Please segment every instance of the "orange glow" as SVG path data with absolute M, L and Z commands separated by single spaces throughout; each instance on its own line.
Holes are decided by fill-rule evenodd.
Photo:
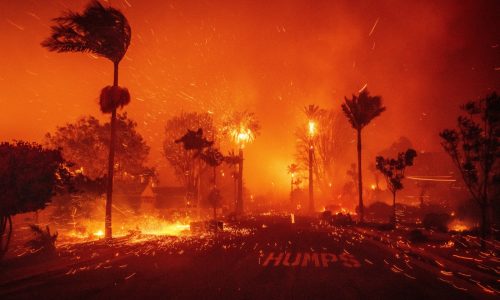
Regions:
M 310 120 L 308 124 L 308 133 L 310 137 L 314 137 L 316 132 L 316 123 L 314 121 Z
M 157 236 L 178 236 L 186 234 L 190 231 L 190 227 L 188 219 L 184 222 L 179 221 L 175 222 L 170 222 L 154 216 L 145 215 L 137 218 L 131 217 L 124 220 L 118 220 L 113 222 L 113 237 L 121 237 L 132 234 L 132 233 L 137 234 Z M 79 230 L 73 229 L 66 236 L 70 238 L 87 239 L 93 240 L 96 239 L 100 239 L 104 237 L 103 222 L 84 220 L 80 220 L 79 225 Z
M 167 119 L 181 112 L 210 112 L 216 122 L 231 111 L 248 109 L 258 114 L 262 129 L 246 159 L 246 183 L 249 189 L 258 189 L 264 192 L 271 188 L 269 182 L 280 179 L 276 186 L 288 193 L 289 176 L 281 176 L 282 169 L 266 167 L 277 160 L 290 161 L 294 158 L 295 128 L 301 126 L 309 130 L 300 107 L 313 103 L 341 114 L 340 105 L 344 97 L 356 93 L 366 85 L 375 94 L 381 95 L 388 111 L 363 138 L 364 157 L 371 158 L 401 135 L 409 137 L 413 144 L 428 151 L 442 151 L 437 131 L 455 122 L 460 103 L 498 87 L 497 35 L 498 21 L 494 18 L 484 30 L 472 30 L 481 22 L 487 23 L 494 10 L 478 9 L 474 1 L 459 4 L 453 1 L 425 2 L 395 2 L 388 5 L 381 1 L 374 1 L 368 10 L 366 4 L 347 1 L 250 1 L 224 1 L 208 4 L 203 1 L 145 1 L 100 1 L 106 5 L 112 4 L 126 15 L 132 28 L 132 39 L 128 52 L 120 64 L 120 85 L 129 88 L 132 102 L 124 109 L 138 125 L 138 129 L 151 148 L 149 160 L 158 162 L 159 182 L 175 182 L 163 153 L 164 129 Z M 67 10 L 80 12 L 89 1 L 59 0 L 47 4 L 43 1 L 0 1 L 1 34 L 2 38 L 0 85 L 3 100 L 0 121 L 2 140 L 19 139 L 42 142 L 46 133 L 54 131 L 56 127 L 90 114 L 103 121 L 110 117 L 100 113 L 98 105 L 99 90 L 113 82 L 112 63 L 93 54 L 48 52 L 39 43 L 50 34 L 50 20 Z M 346 144 L 346 154 L 335 167 L 341 177 L 354 159 L 355 144 Z M 436 95 L 447 100 L 435 104 Z M 322 129 L 315 125 L 315 135 Z M 335 182 L 334 186 L 342 186 L 343 182 Z M 448 57 L 461 57 L 455 61 Z
M 451 231 L 462 232 L 470 229 L 470 225 L 467 224 L 462 221 L 458 220 L 454 220 L 448 225 L 448 229 Z

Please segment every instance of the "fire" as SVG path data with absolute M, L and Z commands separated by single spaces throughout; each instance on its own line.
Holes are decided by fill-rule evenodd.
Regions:
M 121 237 L 134 234 L 157 236 L 180 236 L 189 232 L 190 230 L 189 220 L 177 221 L 173 222 L 154 216 L 144 215 L 146 216 L 134 217 L 136 218 L 131 217 L 123 221 L 117 220 L 113 222 L 113 237 Z M 90 240 L 100 239 L 104 237 L 103 222 L 84 220 L 80 220 L 76 226 L 66 234 L 67 237 L 72 238 Z
M 462 232 L 470 229 L 470 226 L 459 220 L 455 220 L 449 224 L 448 229 L 451 231 Z
M 308 126 L 308 131 L 310 136 L 313 137 L 315 134 L 316 129 L 316 125 L 314 121 L 309 121 Z
M 244 148 L 246 144 L 251 143 L 254 139 L 255 137 L 253 132 L 248 128 L 239 128 L 239 130 L 232 130 L 231 134 L 234 140 L 240 147 L 240 148 Z

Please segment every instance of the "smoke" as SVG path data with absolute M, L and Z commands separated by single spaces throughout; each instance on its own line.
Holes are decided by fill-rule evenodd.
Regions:
M 247 109 L 256 113 L 262 124 L 262 134 L 246 150 L 246 181 L 249 187 L 257 192 L 272 189 L 287 191 L 289 179 L 285 167 L 293 161 L 296 127 L 303 122 L 302 107 L 313 102 L 324 108 L 339 108 L 344 96 L 350 96 L 366 85 L 372 94 L 382 95 L 387 111 L 364 130 L 364 160 L 371 161 L 380 150 L 386 148 L 401 136 L 407 136 L 419 151 L 440 151 L 438 132 L 443 128 L 453 126 L 459 104 L 500 88 L 500 40 L 499 1 L 306 1 L 130 1 L 110 1 L 128 16 L 133 32 L 131 47 L 121 65 L 120 83 L 130 89 L 132 101 L 126 109 L 131 117 L 139 122 L 140 130 L 152 148 L 151 161 L 158 166 L 164 184 L 174 184 L 161 151 L 164 124 L 168 118 L 183 111 L 212 111 L 216 120 L 234 109 Z M 57 125 L 76 120 L 80 116 L 90 114 L 100 116 L 97 103 L 99 90 L 112 81 L 112 66 L 106 60 L 83 54 L 63 54 L 49 53 L 38 45 L 48 34 L 48 21 L 66 9 L 81 10 L 87 1 L 46 1 L 42 4 L 30 1 L 0 2 L 0 19 L 5 21 L 2 29 L 3 44 L 0 57 L 2 68 L 0 78 L 2 110 L 0 124 L 3 139 L 19 139 L 38 140 Z M 345 161 L 346 170 L 352 161 Z

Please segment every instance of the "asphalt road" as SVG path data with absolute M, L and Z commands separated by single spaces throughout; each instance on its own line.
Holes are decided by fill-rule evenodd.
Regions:
M 361 235 L 351 228 L 322 227 L 307 220 L 298 220 L 298 224 L 290 224 L 289 219 L 276 217 L 260 217 L 248 221 L 217 237 L 211 236 L 179 238 L 166 238 L 121 240 L 110 246 L 102 243 L 62 246 L 59 257 L 36 263 L 29 267 L 4 266 L 0 273 L 0 299 L 91 299 L 148 299 L 152 298 L 169 299 L 474 299 L 494 297 L 469 282 L 450 277 L 440 269 L 424 263 Z

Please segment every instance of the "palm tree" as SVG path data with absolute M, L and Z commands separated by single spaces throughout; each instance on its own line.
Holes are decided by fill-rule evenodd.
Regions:
M 242 214 L 244 209 L 243 204 L 243 149 L 245 145 L 253 141 L 260 130 L 260 125 L 255 116 L 255 114 L 247 111 L 243 111 L 241 112 L 235 112 L 227 119 L 223 123 L 223 133 L 230 136 L 233 141 L 238 145 L 239 149 L 238 188 L 236 207 L 236 214 Z
M 308 133 L 309 143 L 308 148 L 309 182 L 309 212 L 314 213 L 313 185 L 313 164 L 314 150 L 313 139 L 316 132 L 317 121 L 320 111 L 319 106 L 310 104 L 304 108 L 304 112 L 308 120 Z
M 343 111 L 351 125 L 357 132 L 357 147 L 358 169 L 358 184 L 359 202 L 360 222 L 364 222 L 364 212 L 362 190 L 362 178 L 361 155 L 362 144 L 361 143 L 361 133 L 362 129 L 383 112 L 387 109 L 382 106 L 382 100 L 380 96 L 370 96 L 368 90 L 364 89 L 358 96 L 353 95 L 351 100 L 345 97 L 345 103 L 341 106 Z
M 103 113 L 111 113 L 111 134 L 109 152 L 107 184 L 106 212 L 105 225 L 105 235 L 108 239 L 112 237 L 111 218 L 115 144 L 116 134 L 116 110 L 128 104 L 131 98 L 127 89 L 118 86 L 118 67 L 128 48 L 131 38 L 131 29 L 127 19 L 119 10 L 111 7 L 105 7 L 97 1 L 91 1 L 82 13 L 68 12 L 53 20 L 56 24 L 51 27 L 51 36 L 40 44 L 51 51 L 62 52 L 89 52 L 108 59 L 113 63 L 114 71 L 113 86 L 107 86 L 101 91 L 100 100 L 100 108 Z

